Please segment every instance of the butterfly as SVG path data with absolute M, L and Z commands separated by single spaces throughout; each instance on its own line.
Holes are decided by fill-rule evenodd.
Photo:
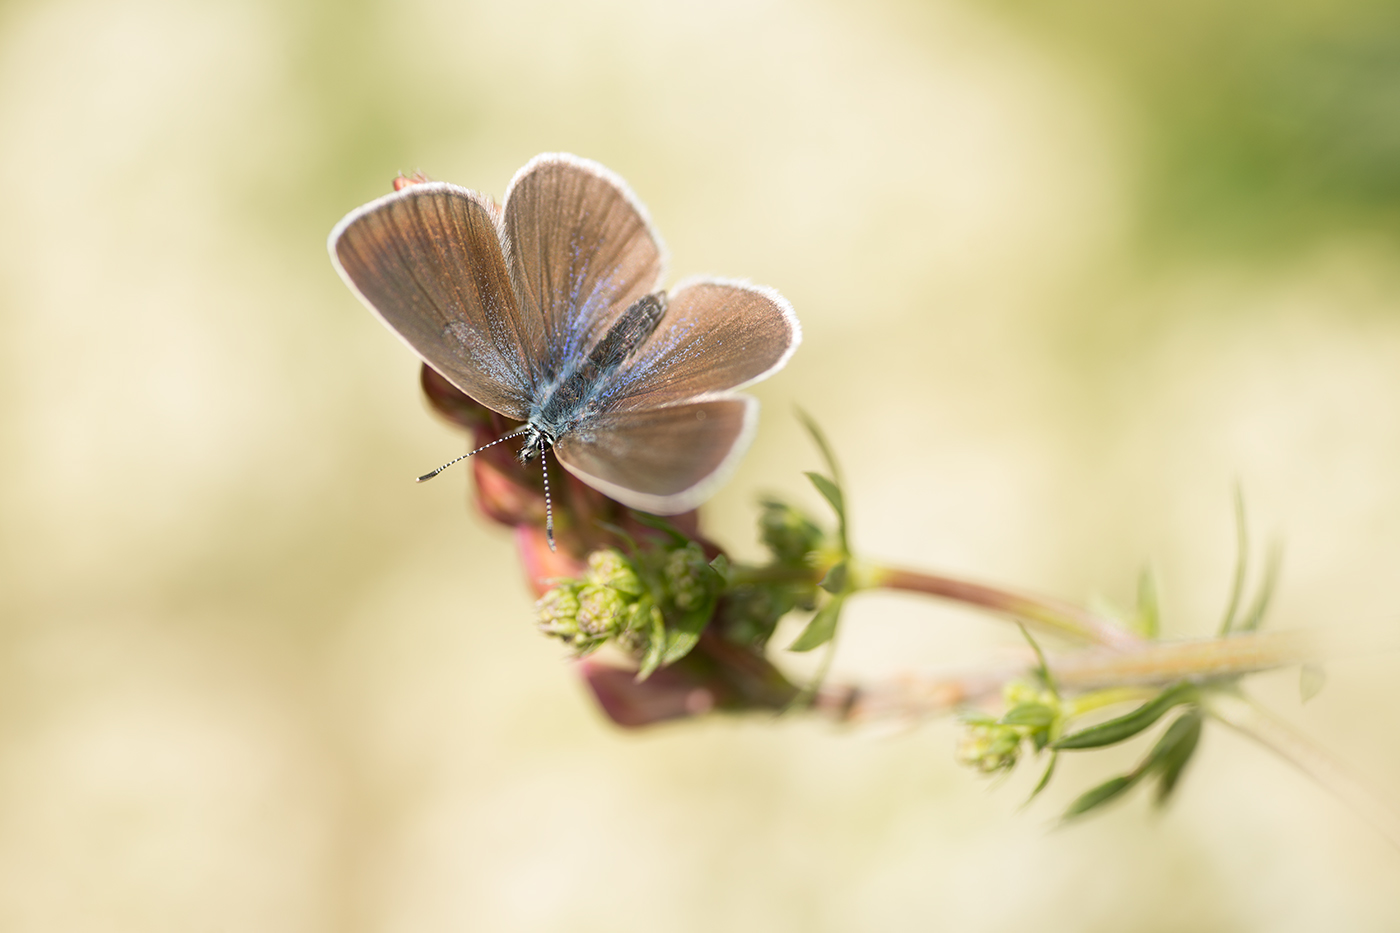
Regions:
M 353 292 L 427 364 L 473 400 L 524 425 L 504 437 L 524 437 L 518 457 L 523 464 L 552 450 L 560 465 L 588 485 L 633 509 L 664 515 L 689 511 L 711 495 L 735 469 L 755 432 L 759 402 L 735 391 L 781 370 L 801 341 L 800 325 L 789 303 L 775 290 L 736 280 L 696 277 L 661 290 L 667 253 L 644 208 L 622 179 L 596 162 L 567 154 L 541 154 L 515 173 L 500 207 L 483 194 L 442 182 L 407 180 L 398 191 L 353 210 L 333 228 L 328 244 L 333 265 Z M 552 510 L 546 529 L 552 545 Z

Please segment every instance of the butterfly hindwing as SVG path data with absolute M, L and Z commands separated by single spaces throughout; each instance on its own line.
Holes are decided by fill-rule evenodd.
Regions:
M 674 514 L 694 508 L 727 479 L 750 442 L 757 422 L 758 401 L 747 396 L 718 396 L 665 407 L 599 413 L 556 442 L 554 449 L 559 461 L 579 478 L 627 506 L 658 514 Z

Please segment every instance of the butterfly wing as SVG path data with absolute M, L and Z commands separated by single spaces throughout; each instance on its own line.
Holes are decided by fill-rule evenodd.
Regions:
M 557 441 L 553 449 L 561 464 L 583 481 L 629 507 L 656 514 L 677 514 L 694 508 L 711 495 L 733 472 L 752 438 L 757 423 L 758 401 L 742 395 L 697 399 L 668 407 L 605 412 L 591 417 Z
M 525 419 L 534 390 L 533 362 L 526 349 L 540 341 L 540 323 L 522 315 L 513 294 L 492 205 L 475 192 L 442 183 L 414 184 L 351 212 L 333 230 L 328 241 L 332 260 L 343 279 L 370 309 L 435 370 L 476 401 L 510 418 Z
M 502 211 L 502 232 L 512 281 L 525 318 L 543 323 L 529 352 L 536 362 L 536 378 L 545 383 L 558 375 L 562 364 L 581 358 L 629 304 L 658 287 L 665 263 L 664 249 L 643 207 L 622 180 L 599 164 L 567 154 L 544 154 L 533 159 L 511 180 Z
M 758 407 L 756 399 L 727 391 L 762 379 L 781 368 L 800 343 L 800 328 L 789 304 L 775 291 L 739 282 L 699 279 L 680 285 L 669 298 L 667 310 L 653 336 L 602 390 L 602 409 L 585 417 L 554 444 L 559 462 L 586 482 L 628 506 L 659 514 L 675 514 L 698 506 L 727 479 L 746 450 L 756 426 Z
M 680 284 L 669 297 L 667 311 L 656 330 L 628 364 L 620 370 L 606 392 L 610 410 L 630 410 L 671 405 L 698 396 L 728 391 L 759 381 L 782 368 L 801 342 L 800 324 L 787 301 L 774 290 L 742 282 L 711 279 L 693 279 Z

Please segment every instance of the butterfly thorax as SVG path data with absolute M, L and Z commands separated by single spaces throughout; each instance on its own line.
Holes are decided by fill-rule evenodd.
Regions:
M 610 377 L 642 346 L 655 330 L 666 311 L 665 292 L 656 292 L 640 298 L 624 311 L 584 357 L 567 365 L 556 378 L 541 387 L 529 416 L 525 444 L 517 455 L 522 463 L 528 462 L 573 429 L 582 418 L 593 413 L 601 406 Z

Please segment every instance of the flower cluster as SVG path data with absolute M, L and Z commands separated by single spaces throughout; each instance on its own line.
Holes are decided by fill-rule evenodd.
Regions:
M 639 600 L 646 590 L 629 562 L 618 550 L 604 549 L 589 555 L 586 572 L 581 579 L 562 581 L 538 600 L 536 606 L 538 627 L 545 633 L 559 638 L 581 655 L 590 652 L 620 632 L 638 628 L 640 612 Z
M 964 714 L 965 731 L 956 750 L 959 763 L 972 767 L 985 774 L 1011 770 L 1017 764 L 1024 744 L 1030 744 L 1038 753 L 1055 739 L 1064 717 L 1059 697 L 1041 684 L 1016 679 L 1005 685 L 1002 698 L 1008 712 L 998 719 L 981 713 Z
M 580 657 L 610 641 L 639 661 L 639 677 L 644 679 L 659 667 L 681 660 L 696 646 L 716 607 L 724 581 L 708 560 L 701 544 L 676 534 L 664 543 L 635 549 L 632 558 L 612 547 L 590 553 L 581 577 L 559 580 L 537 601 L 537 623 L 541 630 L 566 642 Z

